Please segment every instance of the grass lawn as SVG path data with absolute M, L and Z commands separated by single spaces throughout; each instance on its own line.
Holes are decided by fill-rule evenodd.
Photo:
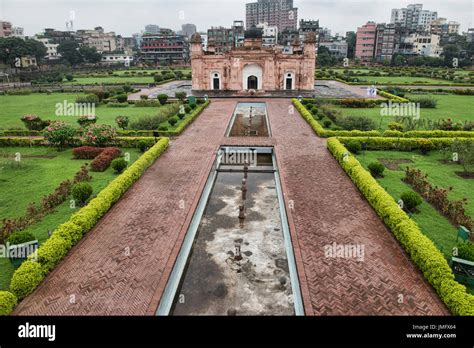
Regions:
M 53 93 L 49 95 L 34 93 L 34 94 L 22 96 L 0 96 L 0 103 L 2 106 L 0 109 L 0 129 L 13 129 L 18 128 L 25 129 L 23 122 L 20 119 L 23 115 L 32 114 L 39 116 L 43 119 L 56 120 L 61 120 L 78 126 L 76 116 L 55 116 L 57 102 L 63 104 L 65 100 L 69 103 L 74 103 L 77 96 L 85 94 L 77 93 L 73 94 L 65 93 Z M 153 116 L 169 107 L 169 105 L 158 107 L 135 107 L 133 104 L 125 108 L 108 107 L 105 105 L 100 105 L 95 109 L 98 119 L 98 123 L 116 126 L 115 119 L 118 115 L 125 116 L 129 116 L 131 122 L 142 116 Z
M 449 94 L 444 95 L 430 94 L 418 94 L 414 95 L 408 94 L 404 97 L 418 96 L 422 97 L 429 96 L 437 100 L 437 107 L 433 109 L 427 108 L 420 109 L 420 117 L 434 120 L 451 118 L 456 121 L 463 121 L 474 120 L 474 98 L 470 96 L 453 95 Z M 380 107 L 370 108 L 346 108 L 335 106 L 335 108 L 341 111 L 345 116 L 366 116 L 374 120 L 378 128 L 381 123 L 381 129 L 387 129 L 387 125 L 395 119 L 387 116 L 381 117 L 381 111 Z
M 82 164 L 90 162 L 86 160 L 72 160 L 72 149 L 59 152 L 52 148 L 42 147 L 30 148 L 20 147 L 18 148 L 0 148 L 0 184 L 2 188 L 2 195 L 0 195 L 0 219 L 18 217 L 24 215 L 27 205 L 31 202 L 39 203 L 43 196 L 53 192 L 60 182 L 73 178 L 75 173 L 79 170 Z M 68 200 L 59 206 L 53 212 L 25 230 L 32 233 L 42 244 L 48 237 L 48 230 L 53 230 L 67 219 L 80 208 L 71 209 Z M 112 180 L 117 176 L 111 167 L 103 172 L 88 172 L 93 178 L 91 182 L 93 189 L 93 195 L 97 194 Z M 14 270 L 8 259 L 0 259 L 0 290 L 8 289 L 10 279 Z M 141 155 L 138 149 L 125 149 L 121 151 L 130 153 L 130 165 Z M 18 152 L 22 155 L 20 167 L 13 166 L 13 155 Z
M 437 85 L 449 85 L 455 83 L 452 81 L 423 77 L 399 76 L 360 76 L 360 78 L 370 84 L 387 84 L 391 85 L 404 84 L 411 84 L 416 85 L 420 84 Z
M 153 76 L 128 76 L 124 77 L 116 76 L 109 76 L 105 77 L 74 77 L 74 81 L 66 81 L 62 83 L 65 85 L 83 85 L 100 84 L 104 83 L 105 84 L 117 84 L 122 83 L 127 84 L 143 84 L 154 83 L 154 79 Z
M 450 195 L 450 199 L 460 199 L 466 197 L 469 202 L 466 207 L 466 212 L 472 217 L 474 217 L 474 180 L 470 179 L 462 179 L 453 172 L 458 171 L 462 171 L 462 166 L 454 164 L 444 164 L 439 161 L 443 159 L 443 155 L 439 152 L 433 152 L 426 156 L 424 156 L 417 152 L 375 151 L 367 151 L 357 156 L 362 165 L 366 168 L 370 162 L 386 159 L 396 160 L 403 159 L 412 161 L 412 163 L 404 163 L 399 165 L 398 170 L 385 169 L 383 178 L 377 179 L 383 188 L 397 200 L 404 191 L 412 190 L 410 186 L 404 183 L 402 179 L 404 176 L 404 168 L 408 165 L 421 170 L 428 175 L 428 178 L 433 185 L 446 188 L 450 186 L 454 188 Z M 424 202 L 419 208 L 420 212 L 412 216 L 413 220 L 417 222 L 425 235 L 429 237 L 448 258 L 451 254 L 451 250 L 456 244 L 457 228 L 428 203 Z
M 439 85 L 441 86 L 453 84 L 464 84 L 463 82 L 446 80 L 442 79 L 426 77 L 398 76 L 388 76 L 388 73 L 380 69 L 374 68 L 361 69 L 359 68 L 355 69 L 347 69 L 357 74 L 365 74 L 363 75 L 351 76 L 357 78 L 368 84 L 378 84 L 395 85 L 399 84 L 428 85 Z M 454 73 L 455 76 L 464 77 L 468 77 L 472 71 L 466 70 L 456 70 Z M 337 73 L 343 74 L 346 69 L 340 68 L 327 68 L 326 71 L 332 70 Z M 324 72 L 318 69 L 316 72 L 316 78 L 321 77 Z M 372 72 L 378 72 L 383 76 L 372 76 L 368 74 Z M 448 71 L 445 69 L 433 69 L 433 71 Z M 464 82 L 467 85 L 471 85 L 467 82 Z
M 113 75 L 102 77 L 97 77 L 84 75 L 80 75 L 74 76 L 74 81 L 64 81 L 63 84 L 73 84 L 77 85 L 90 84 L 110 84 L 127 83 L 131 84 L 135 83 L 142 84 L 154 83 L 153 74 L 160 73 L 164 70 L 150 69 L 152 70 L 120 70 L 114 71 L 114 75 L 115 74 L 120 76 L 113 76 Z M 188 69 L 177 69 L 172 72 L 180 71 L 187 75 L 192 70 Z M 138 72 L 152 74 L 148 76 L 139 76 Z M 96 75 L 107 75 L 103 73 L 101 73 Z M 135 75 L 130 73 L 135 72 Z

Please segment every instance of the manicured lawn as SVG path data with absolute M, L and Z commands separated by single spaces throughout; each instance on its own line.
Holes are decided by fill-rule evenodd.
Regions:
M 413 163 L 400 164 L 399 170 L 392 170 L 385 168 L 384 177 L 377 179 L 381 185 L 389 193 L 398 201 L 402 193 L 413 189 L 402 181 L 404 174 L 404 168 L 408 165 L 419 169 L 428 174 L 428 177 L 431 183 L 440 187 L 453 187 L 453 191 L 449 194 L 451 199 L 460 199 L 466 197 L 469 203 L 466 207 L 466 212 L 472 217 L 474 217 L 474 180 L 470 179 L 462 179 L 453 172 L 458 171 L 462 171 L 462 166 L 454 164 L 444 164 L 439 161 L 443 159 L 443 154 L 437 152 L 433 152 L 426 156 L 424 156 L 417 152 L 375 151 L 367 151 L 357 156 L 362 165 L 366 168 L 370 162 L 385 159 L 404 159 L 411 160 Z M 412 215 L 413 220 L 417 222 L 425 235 L 429 237 L 448 258 L 451 254 L 452 249 L 456 244 L 457 228 L 428 203 L 424 202 L 419 208 L 420 212 Z
M 154 83 L 153 76 L 129 76 L 125 77 L 113 76 L 108 76 L 106 77 L 75 77 L 73 81 L 69 82 L 69 81 L 62 83 L 66 85 L 71 84 L 79 85 L 100 84 L 104 83 L 105 84 L 119 84 L 117 83 L 131 84 L 135 83 L 139 84 L 143 84 Z
M 356 74 L 364 74 L 362 75 L 354 75 L 351 77 L 358 78 L 362 83 L 373 84 L 380 84 L 395 85 L 399 84 L 428 85 L 439 85 L 441 86 L 453 84 L 469 84 L 468 82 L 452 81 L 437 78 L 423 77 L 414 77 L 409 75 L 409 73 L 405 76 L 388 76 L 388 73 L 378 68 L 371 68 L 363 69 L 356 68 L 358 69 L 347 69 Z M 467 70 L 456 70 L 454 73 L 455 76 L 468 77 L 471 71 Z M 343 74 L 346 69 L 340 68 L 327 68 L 326 71 L 332 70 L 337 73 Z M 318 69 L 316 72 L 316 78 L 320 77 L 325 73 Z M 373 72 L 379 72 L 382 76 L 374 76 L 368 75 Z M 446 69 L 433 69 L 434 72 L 446 72 Z
M 28 204 L 32 202 L 39 203 L 42 197 L 53 192 L 60 182 L 68 179 L 72 180 L 75 174 L 80 168 L 82 164 L 91 162 L 86 160 L 72 160 L 72 149 L 59 152 L 51 148 L 43 147 L 30 148 L 20 147 L 18 148 L 0 148 L 0 183 L 2 190 L 0 197 L 0 219 L 18 217 L 24 215 Z M 25 230 L 32 233 L 41 243 L 47 239 L 49 230 L 53 231 L 56 227 L 67 220 L 79 207 L 71 210 L 69 200 L 59 206 L 52 212 Z M 89 172 L 93 179 L 90 183 L 93 188 L 93 195 L 97 194 L 112 180 L 117 176 L 111 167 L 103 172 Z M 9 282 L 14 269 L 8 259 L 0 259 L 0 290 L 8 289 Z M 124 149 L 122 151 L 130 154 L 130 165 L 141 155 L 138 149 Z M 19 167 L 15 167 L 13 159 L 15 153 L 20 153 L 22 157 Z
M 85 94 L 53 93 L 49 95 L 45 94 L 33 93 L 34 94 L 23 96 L 0 96 L 0 129 L 4 129 L 25 128 L 23 123 L 20 119 L 23 115 L 32 114 L 39 116 L 43 119 L 56 120 L 61 120 L 78 126 L 76 116 L 55 116 L 57 102 L 61 104 L 65 101 L 69 103 L 74 103 L 77 97 Z M 98 123 L 116 126 L 115 118 L 120 115 L 123 116 L 129 116 L 131 122 L 136 119 L 142 116 L 153 116 L 168 109 L 171 106 L 167 105 L 160 107 L 135 107 L 134 104 L 124 108 L 108 107 L 105 105 L 100 105 L 95 109 L 98 119 Z
M 423 118 L 435 120 L 451 118 L 456 121 L 463 121 L 474 120 L 474 97 L 470 96 L 450 95 L 425 94 L 421 95 L 417 94 L 416 96 L 425 97 L 430 96 L 437 101 L 437 107 L 433 109 L 427 108 L 420 109 L 420 117 Z M 381 123 L 381 129 L 386 129 L 388 124 L 394 121 L 394 117 L 385 116 L 381 116 L 381 107 L 369 108 L 351 108 L 335 107 L 347 116 L 366 116 L 374 120 L 378 128 Z M 405 97 L 410 97 L 415 95 L 406 94 Z
M 151 69 L 153 70 L 122 70 L 114 71 L 114 75 L 115 74 L 120 76 L 113 76 L 113 75 L 101 77 L 88 76 L 84 75 L 80 75 L 74 76 L 74 80 L 70 82 L 66 81 L 62 82 L 65 84 L 75 84 L 79 85 L 88 84 L 110 84 L 127 83 L 131 84 L 136 83 L 140 84 L 149 83 L 154 83 L 153 74 L 160 73 L 164 70 Z M 177 69 L 172 72 L 180 71 L 187 75 L 192 70 L 188 69 Z M 147 76 L 141 76 L 137 74 L 141 72 L 150 74 Z M 102 74 L 95 74 L 98 75 L 108 75 L 104 73 Z M 132 74 L 133 71 L 136 74 Z
M 411 84 L 416 85 L 420 84 L 437 85 L 449 85 L 455 83 L 447 80 L 422 77 L 400 76 L 361 76 L 360 78 L 370 84 L 388 84 L 392 85 L 403 84 Z

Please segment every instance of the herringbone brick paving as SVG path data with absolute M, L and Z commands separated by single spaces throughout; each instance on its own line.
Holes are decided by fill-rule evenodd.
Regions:
M 272 145 L 276 147 L 286 204 L 294 203 L 293 208 L 287 207 L 306 314 L 325 315 L 401 314 L 448 314 L 447 310 L 389 232 L 325 148 L 325 141 L 316 137 L 310 128 L 297 113 L 289 114 L 290 100 L 270 99 L 267 102 L 273 139 L 223 138 L 224 132 L 237 100 L 215 100 L 191 126 L 177 139 L 171 142 L 170 147 L 142 177 L 71 252 L 46 279 L 35 292 L 18 305 L 15 314 L 22 315 L 134 315 L 153 314 L 157 306 L 211 165 L 214 154 L 220 145 Z M 342 244 L 364 244 L 365 256 L 364 262 L 348 259 L 330 259 L 324 257 L 324 245 L 334 243 Z

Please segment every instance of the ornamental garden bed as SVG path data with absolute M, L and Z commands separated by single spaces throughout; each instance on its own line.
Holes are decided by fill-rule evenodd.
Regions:
M 38 250 L 25 261 L 16 269 L 11 277 L 9 291 L 0 291 L 0 315 L 7 315 L 12 312 L 17 302 L 21 300 L 35 290 L 45 277 L 67 254 L 72 247 L 82 238 L 84 234 L 90 231 L 100 219 L 142 175 L 166 149 L 168 145 L 168 138 L 160 138 L 155 144 L 139 157 L 130 165 L 126 168 L 122 167 L 123 173 L 114 177 L 107 177 L 107 171 L 103 172 L 105 183 L 103 189 L 97 192 L 93 192 L 93 196 L 83 202 L 82 207 L 72 213 L 70 205 L 65 208 L 68 212 L 62 217 L 71 216 L 65 221 L 60 219 L 53 223 L 54 229 L 49 237 L 45 237 L 45 241 L 39 246 Z M 89 174 L 81 170 L 83 181 L 94 180 L 93 178 L 83 179 Z M 90 149 L 83 149 L 81 153 L 81 157 L 91 153 Z M 98 156 L 102 156 L 108 149 L 104 149 Z M 62 161 L 74 161 L 68 157 Z M 42 161 L 54 161 L 54 159 L 42 159 Z M 76 197 L 72 188 L 72 191 L 76 202 Z M 70 150 L 64 150 L 65 155 Z M 14 169 L 19 169 L 16 163 Z M 112 167 L 117 170 L 113 162 Z M 63 189 L 65 184 L 60 185 Z M 76 173 L 74 180 L 78 177 Z M 61 191 L 64 197 L 64 190 Z M 39 184 L 36 182 L 34 187 Z
M 39 208 L 44 197 L 52 194 L 61 183 L 66 180 L 72 180 L 83 165 L 92 163 L 90 159 L 73 159 L 72 149 L 61 151 L 48 147 L 9 147 L 0 149 L 0 182 L 2 186 L 2 194 L 0 198 L 0 220 L 20 218 L 27 215 L 28 207 L 32 202 Z M 71 205 L 72 194 L 69 194 L 65 200 L 43 216 L 35 218 L 33 223 L 21 230 L 33 235 L 41 244 L 49 238 L 48 232 L 56 229 L 56 227 L 68 220 L 70 216 L 82 207 L 78 204 Z M 92 187 L 94 196 L 107 186 L 117 175 L 111 167 L 102 172 L 93 172 L 88 165 L 88 174 L 92 177 L 89 182 Z M 8 259 L 0 258 L 0 290 L 7 290 L 14 270 L 13 266 Z M 122 153 L 128 157 L 130 166 L 142 154 L 138 148 L 121 148 Z M 16 157 L 20 161 L 15 161 Z
M 330 105 L 325 105 L 326 101 L 322 101 L 324 105 L 319 105 L 317 100 L 309 99 L 303 99 L 301 102 L 294 98 L 292 101 L 296 109 L 301 115 L 310 125 L 318 136 L 326 138 L 337 136 L 342 137 L 363 137 L 367 138 L 374 137 L 387 137 L 404 139 L 415 138 L 470 138 L 474 137 L 474 131 L 464 131 L 432 130 L 413 130 L 409 131 L 391 130 L 360 130 L 359 125 L 368 125 L 367 118 L 361 122 L 347 122 L 355 126 L 344 130 L 341 126 L 335 127 L 335 123 L 340 113 L 340 112 Z M 395 101 L 397 97 L 391 94 L 387 95 Z M 369 119 L 368 121 L 375 125 L 374 121 Z M 360 99 L 356 102 L 360 105 Z M 353 111 L 353 108 L 348 109 Z M 372 106 L 369 110 L 373 109 Z
M 64 100 L 70 103 L 75 103 L 77 97 L 86 95 L 82 93 L 53 93 L 49 94 L 11 95 L 0 95 L 0 102 L 2 106 L 0 110 L 0 129 L 17 129 L 26 130 L 21 118 L 22 116 L 31 114 L 39 117 L 44 120 L 63 121 L 78 127 L 78 116 L 56 116 L 56 110 L 57 104 L 64 104 Z M 141 107 L 130 104 L 125 104 L 124 107 L 110 107 L 106 105 L 99 105 L 95 107 L 95 111 L 98 124 L 105 124 L 117 127 L 116 120 L 116 116 L 127 116 L 132 122 L 144 117 L 152 117 L 158 115 L 162 115 L 166 118 L 176 113 L 179 107 L 175 103 L 156 107 Z
M 459 123 L 463 126 L 465 122 L 474 122 L 474 99 L 472 96 L 454 95 L 449 95 L 431 94 L 428 93 L 424 94 L 405 94 L 404 97 L 409 99 L 421 97 L 434 99 L 437 103 L 435 108 L 420 108 L 420 120 L 427 120 L 438 121 L 442 119 L 450 119 L 455 123 Z M 409 125 L 397 120 L 397 118 L 392 116 L 381 116 L 381 107 L 367 108 L 347 108 L 335 105 L 331 106 L 336 112 L 340 112 L 344 116 L 367 117 L 373 121 L 377 129 L 385 130 L 389 128 L 389 123 L 398 121 L 407 128 Z M 413 129 L 411 128 L 405 130 L 426 130 L 426 126 L 421 123 L 420 128 Z
M 406 167 L 415 168 L 428 175 L 428 179 L 431 184 L 443 188 L 453 187 L 447 196 L 453 201 L 467 198 L 465 209 L 468 215 L 474 218 L 474 181 L 463 179 L 456 175 L 456 171 L 463 171 L 461 164 L 440 164 L 440 159 L 444 159 L 446 155 L 438 151 L 433 151 L 426 155 L 422 155 L 419 151 L 408 152 L 396 151 L 361 151 L 356 157 L 366 170 L 370 163 L 377 161 L 383 163 L 387 161 L 392 162 L 401 161 L 397 168 L 393 169 L 386 166 L 382 177 L 377 178 L 378 183 L 398 202 L 403 192 L 414 190 L 409 184 L 403 181 Z M 451 257 L 453 248 L 458 244 L 456 240 L 458 227 L 454 224 L 429 203 L 423 200 L 422 204 L 416 208 L 420 211 L 410 216 L 419 225 L 423 233 L 430 238 L 446 257 Z M 403 163 L 409 155 L 411 163 Z
M 385 185 L 372 175 L 365 169 L 363 164 L 343 145 L 342 140 L 349 147 L 354 147 L 347 142 L 356 138 L 340 140 L 336 138 L 330 138 L 327 143 L 329 150 L 350 178 L 365 197 L 374 210 L 403 247 L 414 263 L 437 292 L 439 296 L 454 315 L 474 315 L 474 296 L 462 285 L 455 281 L 453 272 L 447 261 L 446 256 L 414 219 L 414 214 L 408 215 L 390 193 L 392 189 L 396 197 L 400 188 L 397 184 L 400 180 L 393 173 L 383 173 L 383 178 L 388 179 Z M 438 211 L 428 209 L 424 212 L 422 207 L 419 214 L 430 214 L 434 217 Z M 386 157 L 391 155 L 377 152 L 373 158 Z M 374 138 L 391 145 L 391 140 L 384 138 Z M 435 158 L 433 162 L 439 165 L 439 161 Z M 403 151 L 402 155 L 406 157 L 407 153 Z M 363 154 L 359 156 L 364 161 Z M 417 163 L 415 156 L 414 165 Z M 448 221 L 446 227 L 450 226 Z M 468 290 L 472 292 L 472 287 Z
M 440 85 L 474 85 L 472 71 L 460 69 L 451 69 L 431 67 L 393 67 L 350 68 L 329 68 L 317 69 L 315 75 L 316 79 L 339 79 L 344 82 L 350 84 L 371 84 L 394 85 L 432 85 L 436 86 Z

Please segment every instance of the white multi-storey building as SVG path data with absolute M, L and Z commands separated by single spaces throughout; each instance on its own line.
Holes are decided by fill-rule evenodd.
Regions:
M 60 54 L 58 53 L 57 48 L 60 44 L 52 43 L 50 39 L 46 38 L 35 38 L 37 41 L 42 42 L 47 49 L 47 54 L 45 58 L 49 60 L 53 60 L 58 59 L 60 58 Z
M 278 41 L 278 28 L 277 26 L 273 26 L 267 25 L 269 24 L 265 22 L 263 23 L 259 23 L 256 27 L 262 30 L 262 46 L 265 47 L 271 47 L 276 45 Z

